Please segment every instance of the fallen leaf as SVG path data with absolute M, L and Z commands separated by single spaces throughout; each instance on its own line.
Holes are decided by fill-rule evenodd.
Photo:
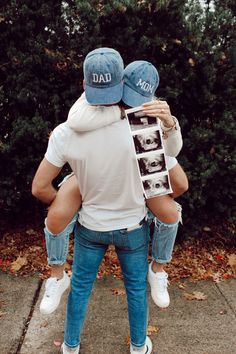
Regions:
M 123 288 L 115 288 L 111 289 L 111 290 L 114 296 L 115 295 L 125 295 L 125 289 Z
M 7 314 L 7 312 L 0 311 L 0 317 L 2 317 L 2 316 Z
M 60 340 L 54 340 L 54 344 L 56 347 L 60 347 L 62 343 Z
M 232 268 L 236 267 L 236 254 L 230 254 L 228 257 L 228 261 L 227 265 L 231 266 Z
M 221 280 L 221 276 L 219 272 L 212 274 L 212 278 L 215 283 L 219 283 Z
M 68 271 L 71 269 L 71 268 L 70 264 L 66 262 L 64 268 L 65 266 L 65 270 Z
M 130 336 L 128 336 L 125 338 L 125 342 L 126 346 L 129 346 L 131 342 L 131 340 Z
M 215 258 L 217 262 L 221 262 L 223 260 L 223 256 L 218 254 L 215 256 Z
M 147 335 L 149 335 L 149 336 L 153 334 L 154 333 L 158 333 L 160 329 L 158 326 L 148 325 L 147 331 Z M 129 346 L 131 342 L 131 340 L 130 336 L 128 336 L 125 338 L 125 342 L 126 346 Z
M 179 289 L 185 289 L 186 287 L 187 286 L 183 283 L 179 283 L 178 286 Z
M 200 301 L 205 300 L 207 299 L 207 295 L 204 294 L 204 293 L 197 291 L 192 292 L 194 293 L 189 293 L 185 292 L 183 295 L 183 297 L 187 300 L 196 300 Z
M 40 328 L 43 328 L 47 327 L 49 323 L 47 322 L 49 321 L 47 321 L 43 322 L 40 326 Z
M 151 335 L 154 333 L 158 333 L 160 329 L 158 326 L 148 325 L 147 334 L 148 335 L 150 336 Z
M 227 314 L 227 310 L 221 310 L 220 313 L 222 315 Z
M 11 263 L 11 269 L 13 272 L 17 272 L 19 270 L 25 265 L 27 264 L 27 259 L 24 257 L 18 256 L 18 257 L 15 261 Z

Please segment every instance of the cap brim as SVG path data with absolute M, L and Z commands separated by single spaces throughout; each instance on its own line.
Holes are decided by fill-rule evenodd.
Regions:
M 115 104 L 119 102 L 122 98 L 123 90 L 123 82 L 120 83 L 112 87 L 106 88 L 95 88 L 90 86 L 86 84 L 85 89 L 85 95 L 87 100 L 89 104 L 98 105 L 106 105 Z
M 125 84 L 124 83 L 123 92 L 122 101 L 127 105 L 131 107 L 136 107 L 142 105 L 143 103 L 151 101 L 153 96 L 149 96 L 147 97 L 140 94 L 135 91 Z

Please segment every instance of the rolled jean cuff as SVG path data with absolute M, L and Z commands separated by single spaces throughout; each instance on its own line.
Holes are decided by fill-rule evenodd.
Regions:
M 53 265 L 62 265 L 66 263 L 68 252 L 69 236 L 72 232 L 74 228 L 77 218 L 77 214 L 63 231 L 57 234 L 53 234 L 47 227 L 46 220 L 45 221 L 45 226 L 44 230 L 48 260 L 48 264 Z
M 152 261 L 153 259 L 156 263 L 163 264 L 170 263 L 172 259 L 172 257 L 168 258 L 170 259 L 167 259 L 163 260 L 165 259 L 160 259 L 156 257 L 153 257 L 152 255 Z

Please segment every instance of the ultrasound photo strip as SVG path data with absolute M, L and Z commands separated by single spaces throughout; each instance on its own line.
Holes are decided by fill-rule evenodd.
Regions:
M 132 133 L 136 154 L 144 153 L 152 151 L 161 150 L 163 150 L 163 147 L 161 135 L 161 130 L 160 130 L 158 125 L 154 126 L 156 127 L 150 127 L 140 130 L 131 131 Z
M 141 111 L 142 107 L 140 106 L 141 107 L 132 108 L 125 111 L 126 118 L 127 118 L 130 125 L 131 131 L 144 129 L 148 127 L 154 126 L 156 127 L 159 123 L 159 122 L 158 118 L 154 117 L 150 117 L 144 114 L 142 110 Z
M 168 173 L 162 174 L 158 173 L 160 174 L 155 174 L 150 178 L 146 178 L 146 177 L 141 179 L 144 190 L 145 197 L 148 199 L 157 196 L 165 195 L 171 193 L 172 189 L 170 184 L 169 175 Z
M 159 122 L 158 118 L 152 117 L 150 117 L 143 115 L 139 117 L 135 117 L 133 112 L 129 116 L 128 120 L 130 125 L 131 131 L 140 130 L 145 129 L 149 127 L 155 127 L 157 126 Z
M 155 152 L 146 153 L 137 155 L 137 159 L 141 176 L 147 176 L 156 173 L 167 171 L 166 163 L 165 158 L 164 152 L 154 151 Z
M 141 107 L 137 107 L 125 111 L 131 133 L 133 140 L 137 163 L 140 176 L 145 197 L 150 198 L 157 196 L 168 194 L 172 192 L 169 175 L 166 165 L 165 152 L 162 137 L 162 133 L 159 119 L 146 116 L 141 110 Z

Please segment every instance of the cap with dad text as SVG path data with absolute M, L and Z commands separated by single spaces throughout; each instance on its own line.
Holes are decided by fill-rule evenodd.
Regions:
M 102 47 L 104 48 L 98 48 L 88 53 L 84 61 L 83 68 L 84 72 L 85 86 L 85 94 L 87 101 L 91 104 L 105 105 L 117 103 L 121 100 L 123 92 L 123 82 L 124 66 L 123 61 L 118 51 L 111 48 Z
M 159 84 L 159 75 L 157 70 L 151 63 L 146 61 L 139 60 L 131 63 L 125 68 L 124 73 L 124 79 L 123 96 L 122 98 L 123 102 L 129 106 L 134 107 L 139 106 L 146 102 L 150 101 L 154 96 L 154 94 Z

